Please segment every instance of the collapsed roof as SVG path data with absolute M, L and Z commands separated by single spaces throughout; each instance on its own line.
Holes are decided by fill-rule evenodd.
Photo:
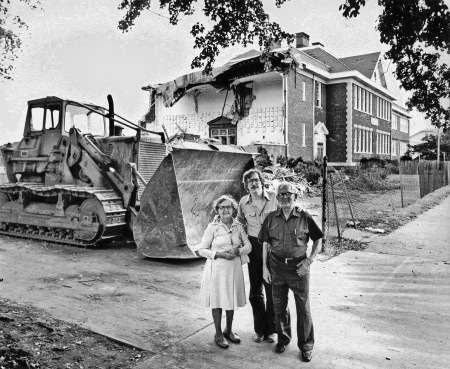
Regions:
M 227 88 L 237 80 L 245 77 L 273 71 L 286 74 L 293 65 L 304 68 L 311 68 L 315 71 L 327 75 L 345 72 L 349 73 L 358 72 L 370 80 L 375 70 L 378 66 L 381 53 L 380 52 L 338 59 L 319 46 L 298 49 L 291 46 L 271 50 L 267 55 L 263 56 L 261 52 L 252 50 L 237 56 L 224 65 L 213 69 L 210 75 L 197 71 L 181 76 L 174 80 L 161 84 L 143 86 L 142 90 L 153 91 L 158 95 L 162 95 L 164 104 L 167 108 L 172 106 L 189 91 L 199 86 L 208 84 L 219 90 Z M 382 87 L 386 87 L 384 82 Z

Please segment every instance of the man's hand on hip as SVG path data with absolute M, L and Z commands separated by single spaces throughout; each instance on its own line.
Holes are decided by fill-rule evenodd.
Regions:
M 306 275 L 308 272 L 310 268 L 310 266 L 312 262 L 309 258 L 305 258 L 297 264 L 297 273 L 300 277 Z

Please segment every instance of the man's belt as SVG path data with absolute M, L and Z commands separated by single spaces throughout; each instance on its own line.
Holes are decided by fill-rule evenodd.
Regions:
M 288 264 L 295 264 L 306 258 L 306 254 L 300 257 L 295 257 L 287 258 L 281 257 L 273 253 L 271 253 L 271 256 L 276 260 L 283 263 Z

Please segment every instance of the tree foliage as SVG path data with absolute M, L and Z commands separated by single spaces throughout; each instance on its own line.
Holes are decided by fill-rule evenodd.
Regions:
M 380 41 L 390 47 L 385 56 L 396 64 L 395 74 L 403 89 L 412 93 L 408 103 L 409 108 L 415 107 L 422 112 L 437 126 L 449 126 L 450 112 L 442 106 L 442 101 L 450 98 L 450 67 L 442 61 L 441 54 L 449 54 L 450 44 L 450 12 L 443 0 L 377 0 L 382 9 L 376 28 L 380 34 Z M 204 0 L 203 12 L 214 25 L 209 31 L 200 22 L 192 26 L 191 33 L 195 38 L 195 48 L 199 49 L 199 53 L 191 63 L 192 68 L 204 67 L 205 72 L 210 72 L 217 56 L 221 49 L 238 44 L 246 46 L 257 41 L 261 50 L 267 51 L 273 41 L 292 40 L 292 35 L 283 31 L 279 24 L 269 21 L 269 15 L 265 12 L 262 0 Z M 143 10 L 150 10 L 151 0 L 122 0 L 119 9 L 126 10 L 126 14 L 119 24 L 120 30 L 129 31 Z M 181 15 L 190 15 L 194 14 L 196 0 L 159 0 L 160 7 L 169 9 L 170 23 L 176 25 Z M 345 18 L 357 17 L 366 4 L 366 0 L 347 0 L 338 7 Z M 279 8 L 287 0 L 274 0 Z
M 11 0 L 0 0 L 0 48 L 2 51 L 0 58 L 0 78 L 7 80 L 12 79 L 13 62 L 18 58 L 17 54 L 21 47 L 20 29 L 28 29 L 27 24 L 17 15 L 13 15 L 11 11 Z M 32 9 L 36 9 L 39 4 L 39 0 L 15 0 L 15 2 L 21 2 Z
M 437 160 L 437 135 L 430 134 L 425 136 L 422 140 L 422 142 L 418 144 L 409 146 L 414 153 L 420 153 L 422 159 L 429 160 Z M 450 157 L 450 133 L 448 132 L 440 135 L 440 150 L 441 156 L 444 152 L 447 161 Z
M 273 41 L 293 40 L 293 35 L 283 31 L 278 23 L 269 21 L 269 15 L 265 12 L 262 0 L 204 0 L 203 14 L 214 24 L 208 31 L 203 23 L 198 22 L 192 26 L 191 33 L 195 38 L 194 48 L 199 49 L 199 53 L 191 63 L 191 68 L 199 68 L 204 67 L 206 73 L 210 72 L 221 49 L 240 44 L 245 47 L 249 44 L 257 42 L 261 50 L 269 50 Z M 126 10 L 125 16 L 119 23 L 119 29 L 128 32 L 144 9 L 150 10 L 151 0 L 122 0 L 119 9 Z M 168 9 L 170 16 L 170 23 L 176 26 L 181 15 L 192 15 L 195 10 L 194 5 L 198 0 L 159 0 L 160 7 Z M 280 7 L 287 0 L 275 0 L 276 7 Z

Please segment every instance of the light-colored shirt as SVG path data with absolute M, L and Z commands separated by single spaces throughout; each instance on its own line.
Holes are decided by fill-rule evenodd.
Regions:
M 228 252 L 240 245 L 239 251 L 239 255 L 245 255 L 250 253 L 252 248 L 251 244 L 241 224 L 234 219 L 229 229 L 217 216 L 208 226 L 204 234 L 200 245 L 197 251 L 200 256 L 211 259 L 214 259 L 217 252 Z
M 278 203 L 276 198 L 276 194 L 272 191 L 267 190 L 263 188 L 263 195 L 265 200 L 264 205 L 261 210 L 252 202 L 252 198 L 251 194 L 246 195 L 240 200 L 238 208 L 237 219 L 239 222 L 247 226 L 247 231 L 248 235 L 254 237 L 258 237 L 258 235 L 264 220 L 268 214 L 278 208 Z

